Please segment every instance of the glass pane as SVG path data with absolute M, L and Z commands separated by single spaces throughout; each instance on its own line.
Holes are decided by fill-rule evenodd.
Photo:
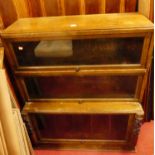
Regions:
M 100 139 L 107 140 L 121 140 L 125 139 L 127 128 L 128 120 L 129 116 L 127 115 L 60 115 L 40 114 L 31 114 L 31 121 L 35 124 L 36 124 L 40 134 L 42 138 L 61 139 L 95 139 L 102 140 Z
M 86 76 L 78 76 L 80 77 L 74 76 L 55 76 L 53 77 L 43 77 L 25 78 L 25 82 L 27 87 L 30 98 L 134 98 L 135 90 L 138 76 L 90 76 L 92 77 Z
M 77 65 L 100 65 L 105 64 L 103 65 L 110 64 L 139 64 L 142 51 L 143 42 L 143 38 L 107 38 L 105 39 L 96 39 L 74 40 L 63 40 L 32 42 L 20 42 L 13 43 L 13 47 L 18 60 L 19 65 L 24 66 L 50 66 L 48 65 L 54 66 Z

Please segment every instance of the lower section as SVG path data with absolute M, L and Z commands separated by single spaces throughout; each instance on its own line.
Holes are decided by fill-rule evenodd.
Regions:
M 83 104 L 69 103 L 65 102 L 60 104 L 58 102 L 54 103 L 37 103 L 39 104 L 31 103 L 27 104 L 23 111 L 23 116 L 27 125 L 31 138 L 33 142 L 34 146 L 39 147 L 53 148 L 62 149 L 98 149 L 115 150 L 119 149 L 128 150 L 134 150 L 141 123 L 143 112 L 140 105 L 137 103 L 128 103 L 124 104 L 120 103 L 109 103 L 111 107 L 107 106 L 107 103 L 87 102 L 81 103 Z M 66 109 L 66 107 L 75 108 L 74 112 L 72 114 L 70 109 Z M 91 105 L 95 109 L 88 109 Z M 101 110 L 97 110 L 99 105 Z
M 130 153 L 127 151 L 122 152 L 118 151 L 117 155 L 136 155 L 136 154 L 140 155 L 144 154 L 145 155 L 153 155 L 154 153 L 154 145 L 153 147 L 154 141 L 154 137 L 152 136 L 154 133 L 154 121 L 149 122 L 145 123 L 144 124 L 140 132 L 140 135 L 138 139 L 138 143 L 137 143 L 135 152 L 131 153 Z M 109 151 L 103 150 L 105 151 L 92 150 L 94 151 L 86 150 L 81 150 L 83 149 L 76 151 L 78 150 L 58 150 L 58 151 L 55 149 L 36 149 L 35 152 L 36 154 L 41 155 L 72 155 L 76 154 L 83 155 L 94 155 L 98 154 L 103 155 L 115 155 L 116 153 L 116 151 Z
M 126 136 L 128 121 L 128 115 L 120 116 L 122 115 L 111 116 L 113 115 L 59 115 L 39 114 L 31 114 L 30 117 L 32 124 L 35 124 L 35 126 L 40 136 L 40 138 L 45 140 L 52 139 L 78 139 L 85 140 L 83 139 L 95 140 L 93 139 L 100 140 L 123 140 L 127 137 Z

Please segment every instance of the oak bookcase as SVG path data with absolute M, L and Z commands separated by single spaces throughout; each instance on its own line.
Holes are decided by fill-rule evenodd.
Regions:
M 39 147 L 46 147 L 62 149 L 72 148 L 99 149 L 113 149 L 134 150 L 136 143 L 144 112 L 141 106 L 141 102 L 146 84 L 148 72 L 151 61 L 153 45 L 153 24 L 145 17 L 138 13 L 118 13 L 113 14 L 87 15 L 53 17 L 27 18 L 19 19 L 1 33 L 6 55 L 9 61 L 21 95 L 25 103 L 22 113 L 34 146 Z

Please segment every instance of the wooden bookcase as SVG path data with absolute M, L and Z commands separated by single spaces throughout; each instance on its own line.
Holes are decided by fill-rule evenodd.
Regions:
M 153 45 L 153 24 L 145 17 L 138 13 L 125 13 L 121 14 L 108 14 L 77 16 L 72 16 L 32 18 L 19 19 L 5 30 L 1 34 L 7 57 L 10 61 L 18 87 L 25 103 L 23 110 L 23 116 L 32 139 L 34 146 L 53 147 L 60 149 L 71 148 L 104 149 L 119 149 L 134 150 L 139 130 L 143 116 L 143 111 L 140 104 L 141 103 L 146 85 L 148 71 L 151 61 Z M 57 48 L 56 52 L 46 51 L 49 47 L 53 49 L 52 45 Z

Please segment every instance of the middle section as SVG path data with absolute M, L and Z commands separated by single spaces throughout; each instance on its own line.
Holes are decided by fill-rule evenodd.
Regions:
M 90 76 L 86 76 L 82 75 L 84 76 L 54 76 L 42 77 L 44 76 L 24 77 L 23 79 L 30 99 L 90 99 L 97 98 L 95 99 L 109 98 L 107 99 L 116 98 L 121 98 L 126 99 L 124 98 L 138 99 L 138 95 L 141 88 L 139 87 L 142 87 L 138 84 L 141 83 L 142 76 L 140 75 L 106 75 L 100 76 L 96 75 Z

